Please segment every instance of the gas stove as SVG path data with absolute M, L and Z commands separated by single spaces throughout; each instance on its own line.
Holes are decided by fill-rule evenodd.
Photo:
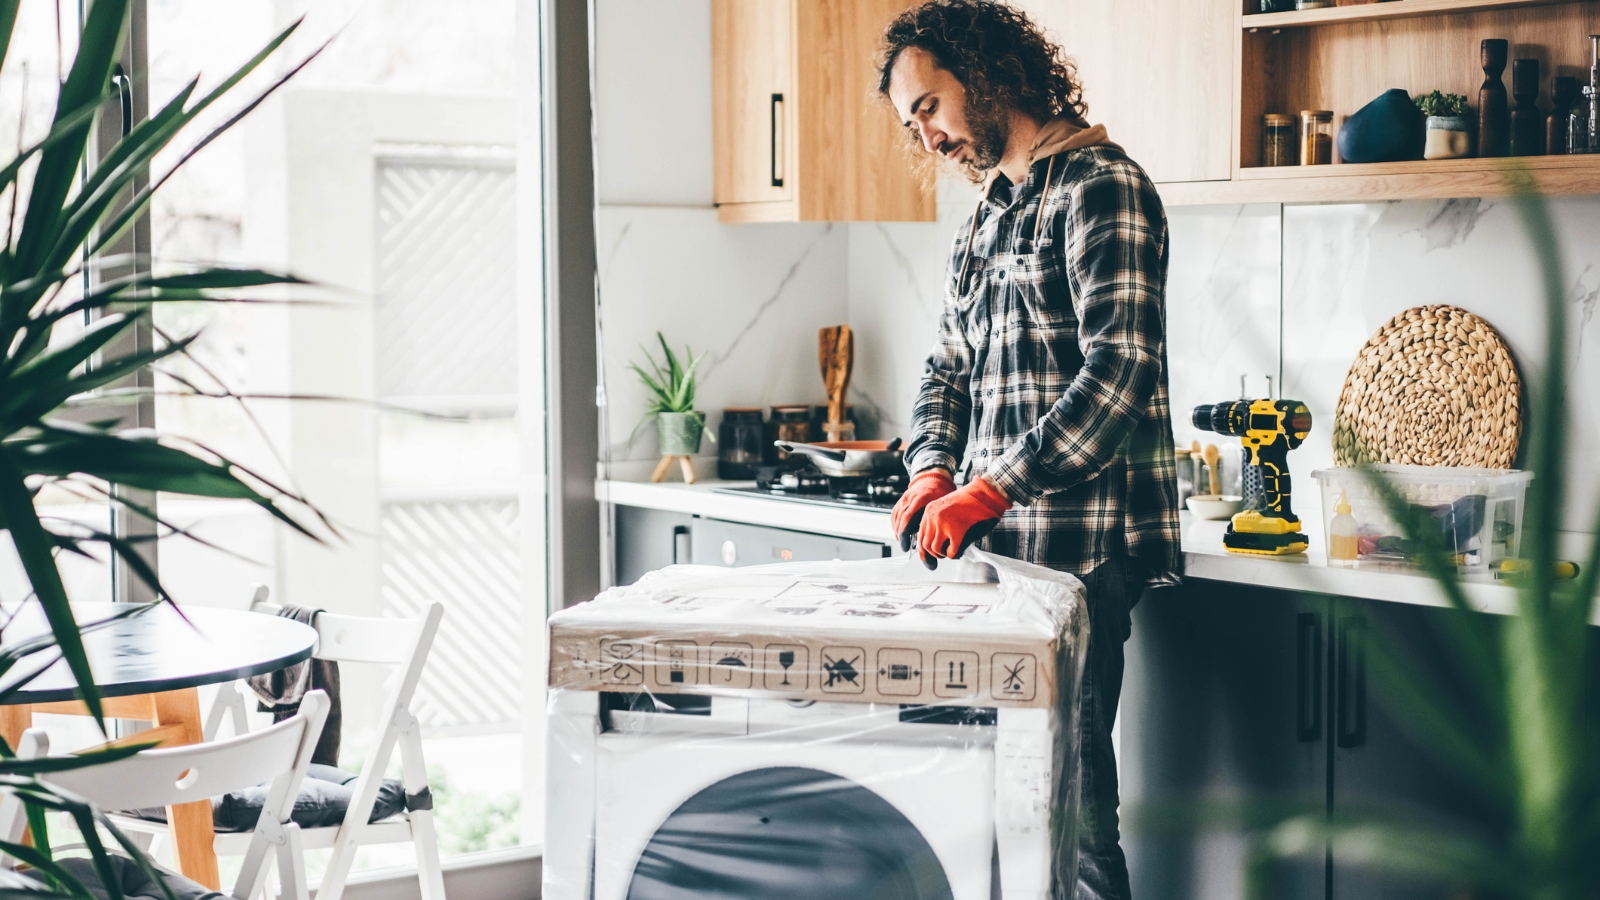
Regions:
M 907 476 L 900 473 L 857 477 L 840 477 L 823 475 L 813 468 L 773 471 L 760 467 L 755 487 L 715 488 L 720 493 L 760 496 L 816 505 L 891 510 L 905 490 L 908 482 Z

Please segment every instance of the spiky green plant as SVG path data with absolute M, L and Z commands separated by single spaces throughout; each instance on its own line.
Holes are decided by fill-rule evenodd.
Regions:
M 119 427 L 115 420 L 96 421 L 85 407 L 104 401 L 107 391 L 129 394 L 115 385 L 141 369 L 187 350 L 193 334 L 147 350 L 114 355 L 114 342 L 150 316 L 157 302 L 234 302 L 240 289 L 301 283 L 292 276 L 255 269 L 195 267 L 180 271 L 105 279 L 74 296 L 85 272 L 106 272 L 112 265 L 139 270 L 147 261 L 107 257 L 115 242 L 147 211 L 154 192 L 183 164 L 263 101 L 316 54 L 239 104 L 234 114 L 192 144 L 170 170 L 146 179 L 152 161 L 202 114 L 228 96 L 291 35 L 293 24 L 211 91 L 199 97 L 195 79 L 146 119 L 136 123 L 93 165 L 86 154 L 97 112 L 110 97 L 110 76 L 123 48 L 130 18 L 130 0 L 94 0 L 85 11 L 77 52 L 66 80 L 60 85 L 51 128 L 42 141 L 22 149 L 0 169 L 0 201 L 5 201 L 4 240 L 0 244 L 0 529 L 7 531 L 52 630 L 49 636 L 0 646 L 0 704 L 24 686 L 30 676 L 10 677 L 22 659 L 54 647 L 68 665 L 89 711 L 104 729 L 103 709 L 80 635 L 96 626 L 76 623 L 55 558 L 60 553 L 88 555 L 92 544 L 108 545 L 164 602 L 171 600 L 130 543 L 119 536 L 42 517 L 34 505 L 41 490 L 52 484 L 121 505 L 137 516 L 152 514 L 117 497 L 116 487 L 250 501 L 298 531 L 316 538 L 321 517 L 295 493 L 198 444 Z M 110 826 L 101 812 L 36 780 L 38 773 L 105 762 L 141 749 L 135 746 L 62 760 L 21 761 L 0 741 L 0 785 L 22 797 L 35 828 L 36 848 L 0 844 L 1 850 L 35 866 L 48 884 L 0 884 L 0 893 L 46 894 L 88 900 L 88 891 L 50 860 L 43 812 L 54 809 L 72 814 L 113 899 L 121 896 L 94 825 Z M 0 68 L 5 62 L 21 0 L 0 0 Z M 113 827 L 110 832 L 142 866 L 149 861 Z M 31 184 L 22 177 L 32 163 Z
M 656 334 L 663 353 L 663 362 L 658 363 L 648 349 L 641 347 L 649 373 L 636 363 L 629 365 L 650 393 L 647 402 L 646 416 L 662 413 L 685 413 L 694 411 L 696 383 L 695 373 L 706 354 L 694 356 L 691 349 L 685 345 L 682 360 L 671 350 L 660 331 Z

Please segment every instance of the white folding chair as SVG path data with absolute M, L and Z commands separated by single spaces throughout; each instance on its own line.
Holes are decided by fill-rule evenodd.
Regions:
M 309 900 L 300 828 L 291 821 L 292 806 L 320 735 L 330 702 L 322 691 L 308 692 L 296 716 L 260 731 L 222 741 L 148 750 L 105 765 L 47 774 L 44 781 L 77 794 L 106 810 L 157 807 L 197 801 L 271 782 L 255 830 L 238 836 L 246 840 L 243 865 L 230 893 L 236 900 L 250 900 L 262 894 L 269 868 L 268 852 L 273 849 L 285 900 Z M 0 810 L 8 838 L 19 838 L 26 823 L 21 803 L 12 798 Z M 49 741 L 41 730 L 29 729 L 19 744 L 19 755 L 44 755 Z
M 242 735 L 249 731 L 246 695 L 250 690 L 243 680 L 220 684 L 215 698 L 203 724 L 203 739 L 208 742 L 216 739 L 224 722 L 231 723 L 234 735 Z M 259 611 L 268 605 L 269 588 L 264 584 L 254 584 L 251 591 L 250 611 Z
M 353 798 L 342 822 L 338 827 L 310 828 L 301 831 L 307 848 L 333 850 L 317 891 L 317 900 L 339 900 L 359 845 L 412 842 L 415 846 L 422 900 L 446 900 L 419 723 L 409 708 L 444 611 L 440 603 L 429 604 L 419 619 L 381 619 L 322 612 L 315 619 L 318 641 L 312 657 L 347 664 L 382 664 L 395 667 L 387 684 L 387 697 L 377 712 L 376 740 L 354 785 Z M 398 743 L 407 809 L 376 823 L 369 823 L 382 779 Z M 244 698 L 236 691 L 230 696 L 225 687 L 207 719 L 207 732 L 233 714 L 236 729 L 244 718 Z M 236 855 L 245 851 L 244 834 L 218 833 L 215 843 L 217 855 Z M 256 586 L 250 610 L 275 616 L 282 607 L 266 602 L 266 586 Z M 130 829 L 149 828 L 131 820 Z M 234 701 L 238 702 L 238 714 L 232 713 Z M 345 721 L 355 718 L 345 709 Z

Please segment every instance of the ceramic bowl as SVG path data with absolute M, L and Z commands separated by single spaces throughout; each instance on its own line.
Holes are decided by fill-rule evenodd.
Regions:
M 1188 509 L 1200 519 L 1215 520 L 1227 519 L 1240 510 L 1242 498 L 1238 496 L 1220 495 L 1198 495 L 1187 498 Z

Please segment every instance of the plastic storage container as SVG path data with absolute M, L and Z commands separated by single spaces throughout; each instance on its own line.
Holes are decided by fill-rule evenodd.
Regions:
M 1458 569 L 1465 573 L 1482 572 L 1504 559 L 1518 557 L 1526 488 L 1533 475 L 1526 471 L 1383 464 L 1372 467 L 1387 478 L 1408 502 L 1428 509 L 1444 535 L 1444 547 L 1455 555 Z M 1358 529 L 1358 563 L 1413 563 L 1418 549 L 1404 538 L 1387 511 L 1376 487 L 1358 468 L 1334 468 L 1314 471 L 1311 475 L 1321 486 L 1325 537 L 1333 534 L 1332 519 L 1343 492 Z

